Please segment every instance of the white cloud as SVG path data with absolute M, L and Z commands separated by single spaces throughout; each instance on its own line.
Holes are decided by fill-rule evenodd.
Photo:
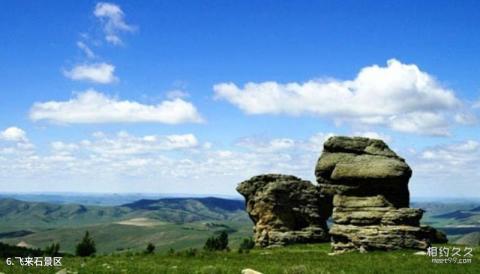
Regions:
M 84 42 L 78 41 L 77 43 L 77 47 L 82 50 L 87 57 L 91 59 L 95 58 L 95 54 L 94 53 Z
M 388 135 L 372 131 L 358 132 L 358 131 L 353 133 L 353 136 L 357 136 L 369 138 L 375 139 L 379 139 L 384 141 L 387 143 L 388 143 L 393 139 Z
M 447 121 L 442 113 L 428 112 L 413 112 L 402 115 L 396 115 L 390 117 L 389 125 L 392 129 L 400 132 L 411 133 L 423 133 L 433 135 L 441 136 L 445 136 L 449 135 L 448 125 Z
M 69 71 L 64 71 L 64 75 L 69 78 L 73 80 L 84 80 L 102 84 L 106 84 L 113 83 L 119 79 L 114 75 L 115 66 L 105 63 L 96 63 L 94 64 L 90 64 L 78 65 L 73 68 Z
M 191 95 L 187 92 L 182 90 L 176 89 L 177 90 L 172 90 L 167 92 L 166 96 L 170 99 L 181 98 L 187 98 Z
M 456 165 L 467 162 L 471 161 L 480 155 L 474 155 L 479 151 L 480 143 L 473 140 L 469 140 L 462 143 L 440 146 L 424 150 L 421 155 L 421 159 L 427 159 L 450 164 L 451 165 Z
M 190 133 L 165 135 L 150 134 L 136 135 L 126 132 L 119 132 L 115 134 L 96 132 L 89 138 L 72 142 L 59 141 L 51 142 L 51 150 L 38 150 L 32 145 L 19 145 L 26 143 L 0 142 L 0 184 L 12 190 L 28 189 L 40 191 L 45 188 L 57 191 L 76 191 L 89 189 L 101 192 L 130 191 L 134 189 L 141 192 L 204 193 L 235 194 L 236 183 L 255 175 L 265 173 L 277 173 L 292 174 L 314 182 L 314 166 L 322 151 L 323 143 L 331 134 L 319 133 L 303 139 L 285 138 L 265 138 L 251 137 L 242 139 L 231 146 L 218 148 L 210 143 L 198 140 L 196 136 Z M 480 177 L 478 166 L 480 159 L 480 140 L 468 140 L 458 143 L 441 145 L 417 150 L 398 150 L 400 156 L 404 157 L 413 170 L 413 176 L 409 186 L 412 196 L 472 196 L 480 196 L 480 189 L 477 183 Z M 364 132 L 364 135 L 382 136 L 382 133 Z
M 293 148 L 297 144 L 294 140 L 287 138 L 281 138 L 268 140 L 264 140 L 256 138 L 243 138 L 236 143 L 238 146 L 252 150 L 258 152 L 276 152 Z
M 100 2 L 96 4 L 93 14 L 102 21 L 106 41 L 114 45 L 121 45 L 122 41 L 118 34 L 121 32 L 132 32 L 137 28 L 126 23 L 124 17 L 125 17 L 124 13 L 120 7 L 116 4 L 103 2 Z
M 415 196 L 457 197 L 455 198 L 470 197 L 480 197 L 480 188 L 477 182 L 480 178 L 480 171 L 477 164 L 480 160 L 480 144 L 479 140 L 467 140 L 456 143 L 438 145 L 421 149 L 419 152 L 412 151 L 402 156 L 406 156 L 407 162 L 411 165 L 413 172 L 412 182 L 409 184 L 411 193 Z
M 55 151 L 60 151 L 64 153 L 70 153 L 70 152 L 78 150 L 78 145 L 74 144 L 65 143 L 60 141 L 56 141 L 51 143 L 51 148 Z
M 464 112 L 466 113 L 459 113 L 455 114 L 454 119 L 457 123 L 465 125 L 474 125 L 478 122 L 478 118 L 472 113 Z
M 69 151 L 81 149 L 82 150 L 99 155 L 105 158 L 117 158 L 121 155 L 149 155 L 154 156 L 160 152 L 167 151 L 185 149 L 192 149 L 198 147 L 199 143 L 195 135 L 191 134 L 181 134 L 161 136 L 153 135 L 148 135 L 141 137 L 134 136 L 124 131 L 120 131 L 115 137 L 110 137 L 104 133 L 100 134 L 97 132 L 93 134 L 94 140 L 84 140 L 77 144 L 66 144 L 61 142 L 54 142 L 56 150 Z
M 473 104 L 473 108 L 480 108 L 480 100 L 479 100 Z
M 177 124 L 190 122 L 197 123 L 202 122 L 202 119 L 194 105 L 181 99 L 177 99 L 164 101 L 157 105 L 147 105 L 132 101 L 124 100 L 122 101 L 117 98 L 110 97 L 94 90 L 88 90 L 67 101 L 57 101 L 39 102 L 34 104 L 30 111 L 30 118 L 35 121 L 42 120 L 48 120 L 54 122 L 71 124 L 78 123 L 104 123 L 127 122 L 150 122 L 172 124 Z
M 353 80 L 342 81 L 336 80 L 313 80 L 303 83 L 294 82 L 283 84 L 275 82 L 247 83 L 242 89 L 233 83 L 222 83 L 214 85 L 215 94 L 217 99 L 224 99 L 238 107 L 248 114 L 261 114 L 312 115 L 330 117 L 337 121 L 349 121 L 355 123 L 386 126 L 399 131 L 438 135 L 445 135 L 448 122 L 443 115 L 444 112 L 450 112 L 455 110 L 460 106 L 460 102 L 455 96 L 453 91 L 443 87 L 430 75 L 422 71 L 414 64 L 409 65 L 392 59 L 387 62 L 386 68 L 375 65 L 363 68 Z
M 314 153 L 315 154 L 323 149 L 323 143 L 329 138 L 336 134 L 330 133 L 318 133 L 304 140 L 297 140 L 289 138 L 277 138 L 269 139 L 258 137 L 248 137 L 239 139 L 235 144 L 237 146 L 248 150 L 257 153 L 263 153 L 271 154 L 285 152 L 297 154 L 298 153 L 304 153 L 308 152 L 308 154 Z
M 15 142 L 28 142 L 28 139 L 26 135 L 25 131 L 17 127 L 10 127 L 0 132 L 0 140 L 10 141 Z
M 194 147 L 198 145 L 198 142 L 196 138 L 193 134 L 186 134 L 184 135 L 172 135 L 166 136 L 167 143 L 169 147 L 173 149 L 176 148 L 189 148 Z
M 161 192 L 222 193 L 235 194 L 235 185 L 242 180 L 259 173 L 276 172 L 293 174 L 309 179 L 313 179 L 313 167 L 321 150 L 321 145 L 314 149 L 310 147 L 310 139 L 296 140 L 287 138 L 267 139 L 258 141 L 252 139 L 252 147 L 234 145 L 229 148 L 214 149 L 210 142 L 201 143 L 194 134 L 155 135 L 153 134 L 140 136 L 125 132 L 119 132 L 114 135 L 95 131 L 89 139 L 73 142 L 56 141 L 51 143 L 51 149 L 46 151 L 36 151 L 31 148 L 23 150 L 14 146 L 0 150 L 0 182 L 30 182 L 35 178 L 35 184 L 22 183 L 22 188 L 41 185 L 50 189 L 70 191 L 91 187 L 97 191 L 112 191 L 122 185 L 126 191 L 131 191 L 133 187 L 145 191 Z M 263 143 L 267 144 L 273 149 L 263 148 Z M 69 184 L 55 184 L 68 180 Z M 92 180 L 97 183 L 90 184 Z

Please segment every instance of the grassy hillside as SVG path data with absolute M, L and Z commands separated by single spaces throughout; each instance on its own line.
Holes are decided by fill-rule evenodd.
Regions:
M 53 204 L 41 202 L 27 202 L 10 199 L 0 199 L 0 242 L 15 244 L 23 241 L 35 247 L 42 248 L 54 242 L 59 242 L 63 252 L 73 253 L 75 245 L 88 229 L 97 243 L 99 253 L 124 252 L 131 250 L 137 251 L 144 249 L 148 242 L 154 243 L 159 251 L 165 251 L 171 248 L 178 250 L 192 247 L 201 248 L 207 238 L 213 234 L 223 230 L 228 231 L 235 246 L 239 240 L 252 234 L 252 224 L 244 210 L 244 201 L 214 198 L 165 198 L 161 199 L 144 199 L 119 206 L 89 206 L 70 204 Z M 411 206 L 424 208 L 427 212 L 421 222 L 432 225 L 449 234 L 449 239 L 453 242 L 464 234 L 474 231 L 480 231 L 480 226 L 465 225 L 472 216 L 479 216 L 478 204 L 468 203 L 469 204 L 416 203 Z M 441 218 L 439 216 L 457 211 L 467 211 L 471 213 L 468 218 Z
M 474 232 L 464 235 L 455 242 L 457 244 L 467 245 L 472 246 L 479 246 L 480 244 L 480 232 Z
M 97 244 L 98 253 L 109 253 L 118 251 L 137 250 L 143 250 L 149 242 L 154 243 L 159 251 L 165 251 L 171 248 L 178 250 L 192 247 L 201 248 L 208 237 L 223 230 L 229 231 L 234 246 L 242 239 L 251 236 L 251 225 L 227 221 L 222 223 L 202 222 L 197 222 L 185 224 L 163 223 L 157 223 L 148 226 L 140 225 L 124 225 L 115 223 L 87 226 L 75 228 L 63 228 L 41 231 L 27 236 L 2 239 L 3 242 L 13 244 L 23 241 L 36 247 L 44 247 L 53 242 L 57 242 L 61 243 L 61 252 L 74 253 L 75 244 L 79 242 L 87 229 Z
M 54 204 L 39 202 L 27 202 L 10 199 L 0 200 L 0 241 L 11 244 L 16 244 L 23 241 L 37 248 L 43 248 L 53 242 L 59 242 L 63 252 L 73 253 L 75 245 L 88 230 L 97 243 L 99 253 L 108 253 L 116 251 L 135 250 L 141 250 L 150 242 L 154 243 L 158 250 L 178 249 L 190 247 L 201 247 L 209 236 L 220 231 L 225 230 L 229 232 L 234 242 L 251 235 L 252 224 L 244 210 L 244 201 L 213 198 L 167 198 L 155 200 L 140 200 L 136 202 L 114 207 L 102 206 L 89 206 L 66 204 Z
M 11 199 L 0 199 L 0 227 L 20 227 L 26 230 L 31 229 L 54 228 L 68 226 L 76 226 L 90 224 L 107 223 L 127 217 L 133 211 L 129 208 L 117 207 L 87 206 L 74 204 L 53 204 L 41 202 L 28 202 Z
M 417 207 L 426 210 L 421 221 L 425 224 L 431 225 L 447 234 L 450 241 L 453 242 L 465 234 L 473 232 L 480 231 L 480 208 L 479 203 L 469 202 L 441 203 L 443 202 L 419 202 L 415 203 L 412 203 L 412 207 Z
M 126 254 L 103 256 L 85 259 L 77 258 L 64 258 L 62 268 L 51 269 L 41 268 L 36 269 L 34 273 L 53 273 L 63 268 L 72 272 L 85 273 L 129 273 L 142 274 L 165 273 L 188 274 L 198 273 L 213 274 L 217 273 L 230 274 L 239 274 L 243 268 L 250 268 L 260 271 L 265 274 L 336 273 L 359 273 L 363 274 L 386 273 L 416 273 L 420 274 L 437 273 L 477 273 L 480 268 L 480 262 L 475 256 L 470 264 L 436 264 L 431 262 L 431 257 L 423 255 L 414 255 L 415 251 L 407 250 L 388 252 L 372 252 L 364 254 L 357 253 L 329 256 L 330 244 L 317 244 L 315 245 L 299 245 L 283 248 L 264 250 L 254 250 L 248 254 L 240 254 L 236 252 L 208 253 L 200 252 L 169 255 L 165 254 L 141 255 L 132 255 Z M 0 264 L 0 271 L 7 273 L 31 273 L 31 268 L 9 267 Z M 480 250 L 476 249 L 474 255 L 478 254 Z
M 122 206 L 89 206 L 74 204 L 55 204 L 40 202 L 28 202 L 11 199 L 0 199 L 0 227 L 5 226 L 11 227 L 20 226 L 25 230 L 28 228 L 55 228 L 69 226 L 67 227 L 104 223 L 109 223 L 117 221 L 143 217 L 150 218 L 162 221 L 176 223 L 182 223 L 206 220 L 214 220 L 247 219 L 243 201 L 214 198 L 167 198 L 155 200 L 142 200 Z
M 122 206 L 138 212 L 142 212 L 142 216 L 177 223 L 182 223 L 206 220 L 222 220 L 241 219 L 246 217 L 244 202 L 239 200 L 232 200 L 210 197 L 205 198 L 167 198 L 156 200 L 141 200 L 131 203 Z

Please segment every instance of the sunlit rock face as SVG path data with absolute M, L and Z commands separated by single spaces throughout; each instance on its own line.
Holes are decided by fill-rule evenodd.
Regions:
M 315 173 L 321 195 L 332 197 L 333 209 L 332 217 L 333 224 L 329 232 L 331 236 L 333 251 L 337 253 L 354 250 L 366 251 L 376 249 L 388 250 L 404 248 L 427 249 L 437 232 L 432 232 L 432 228 L 419 226 L 423 211 L 419 209 L 409 208 L 409 195 L 408 184 L 412 171 L 406 162 L 394 152 L 381 140 L 357 137 L 338 137 L 329 138 L 324 144 L 324 150 L 317 163 Z
M 305 243 L 324 242 L 329 241 L 328 230 L 326 221 L 331 211 L 331 203 L 325 201 L 319 192 L 317 187 L 308 181 L 303 180 L 294 176 L 275 174 L 267 174 L 254 177 L 239 184 L 236 190 L 245 197 L 246 203 L 246 209 L 250 217 L 254 223 L 254 239 L 257 246 L 264 247 L 268 247 L 281 246 L 296 243 Z

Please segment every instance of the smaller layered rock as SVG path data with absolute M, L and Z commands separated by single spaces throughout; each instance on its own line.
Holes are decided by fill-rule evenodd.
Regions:
M 250 179 L 239 184 L 236 190 L 246 198 L 246 209 L 250 217 L 254 223 L 254 239 L 257 246 L 264 247 L 281 246 L 294 243 L 301 243 L 324 242 L 329 240 L 328 233 L 328 229 L 326 223 L 330 210 L 329 206 L 325 203 L 314 185 L 309 182 L 293 176 L 276 174 L 267 174 L 253 177 Z
M 409 208 L 409 195 L 408 184 L 412 171 L 406 162 L 394 152 L 381 140 L 358 137 L 332 137 L 324 143 L 324 150 L 318 161 L 315 172 L 321 194 L 333 196 L 333 225 L 330 232 L 334 252 L 338 253 L 346 251 L 380 249 L 387 250 L 405 248 L 426 249 L 431 243 L 433 238 L 438 238 L 437 232 L 428 227 L 420 227 L 420 220 L 424 211 L 420 209 Z

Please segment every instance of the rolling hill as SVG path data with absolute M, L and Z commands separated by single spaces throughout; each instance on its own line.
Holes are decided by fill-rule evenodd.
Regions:
M 475 225 L 480 227 L 480 207 L 476 207 L 472 209 L 458 210 L 456 210 L 449 212 L 432 216 L 432 217 L 437 219 L 452 220 L 461 221 L 462 226 L 463 225 Z
M 237 200 L 232 200 L 210 197 L 205 198 L 166 198 L 155 200 L 150 200 L 144 199 L 131 203 L 123 205 L 121 206 L 137 212 L 142 212 L 142 216 L 175 223 L 182 223 L 206 220 L 230 220 L 245 217 L 245 206 L 243 201 Z
M 111 222 L 125 217 L 133 211 L 129 208 L 117 207 L 87 206 L 75 204 L 54 204 L 42 202 L 29 202 L 12 199 L 0 199 L 0 231 L 5 230 L 1 228 L 6 226 L 13 227 L 22 227 L 26 230 L 42 228 L 51 228 L 67 226 L 75 226 L 79 225 Z
M 455 242 L 457 244 L 473 246 L 479 246 L 480 244 L 480 231 L 478 232 L 474 232 L 467 234 L 463 236 Z
M 177 223 L 185 223 L 199 221 L 203 221 L 239 219 L 245 218 L 244 207 L 243 201 L 207 197 L 209 198 L 166 198 L 154 200 L 141 200 L 120 206 L 88 206 L 76 204 L 54 204 L 42 202 L 29 202 L 12 199 L 0 199 L 0 232 L 2 231 L 1 227 L 9 226 L 10 227 L 20 226 L 27 230 L 33 228 L 52 228 L 107 223 L 116 222 L 136 218 L 148 218 L 166 222 Z
M 149 241 L 154 243 L 159 251 L 170 248 L 184 248 L 192 246 L 201 247 L 207 237 L 222 230 L 228 231 L 231 235 L 234 243 L 251 234 L 251 223 L 244 209 L 244 201 L 208 197 L 206 198 L 179 198 L 145 199 L 119 206 L 96 206 L 73 204 L 56 204 L 41 202 L 29 202 L 12 199 L 0 199 L 0 241 L 11 244 L 16 244 L 22 241 L 36 247 L 42 248 L 54 242 L 60 242 L 64 252 L 73 252 L 75 243 L 79 241 L 87 229 L 97 242 L 99 253 L 107 252 L 143 249 Z
M 171 248 L 178 249 L 193 247 L 201 248 L 207 237 L 222 231 L 228 231 L 233 245 L 252 235 L 252 223 L 244 209 L 245 205 L 243 201 L 210 197 L 204 198 L 176 198 L 142 199 L 115 206 L 106 206 L 40 202 L 28 202 L 8 198 L 0 199 L 0 241 L 15 245 L 22 241 L 40 249 L 54 242 L 61 242 L 61 251 L 72 253 L 76 244 L 87 229 L 97 242 L 99 253 L 121 252 L 144 249 L 147 243 L 153 242 L 159 251 Z M 413 206 L 426 209 L 422 223 L 431 225 L 447 233 L 452 242 L 470 232 L 480 231 L 480 207 L 474 203 L 430 203 L 417 203 Z

